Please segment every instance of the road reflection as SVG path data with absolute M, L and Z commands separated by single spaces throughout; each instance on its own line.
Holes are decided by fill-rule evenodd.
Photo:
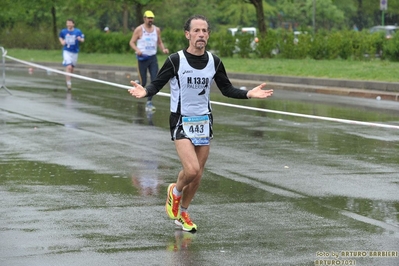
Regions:
M 165 216 L 164 209 L 167 184 L 174 181 L 180 165 L 169 132 L 169 99 L 163 96 L 154 98 L 157 111 L 149 116 L 145 111 L 145 101 L 133 99 L 126 91 L 115 90 L 112 86 L 76 81 L 71 95 L 54 87 L 64 87 L 64 78 L 56 75 L 42 76 L 38 70 L 31 75 L 16 73 L 6 84 L 15 95 L 0 97 L 1 126 L 0 181 L 3 208 L 0 222 L 5 225 L 0 232 L 7 252 L 3 255 L 21 265 L 24 259 L 43 258 L 42 253 L 63 254 L 77 258 L 85 252 L 90 259 L 97 254 L 108 263 L 127 261 L 135 265 L 147 262 L 146 257 L 171 265 L 202 265 L 205 261 L 212 265 L 223 265 L 227 259 L 229 265 L 262 265 L 266 260 L 278 265 L 308 265 L 316 259 L 316 251 L 365 250 L 397 250 L 399 226 L 398 162 L 399 132 L 394 130 L 316 120 L 214 105 L 215 137 L 200 189 L 192 204 L 200 230 L 194 235 L 174 229 L 173 222 Z M 332 97 L 278 92 L 268 101 L 238 101 L 227 99 L 216 92 L 211 95 L 212 100 L 261 108 L 374 122 L 399 124 L 398 107 L 387 103 L 358 100 L 352 105 Z M 395 258 L 388 261 L 363 258 L 359 263 L 368 262 L 380 265 L 395 265 Z M 17 241 L 27 243 L 30 239 L 28 246 L 14 245 Z
M 154 160 L 144 160 L 140 162 L 142 169 L 140 169 L 138 174 L 133 174 L 131 180 L 132 178 L 132 183 L 134 187 L 138 189 L 140 195 L 145 196 L 157 196 L 159 192 L 160 186 L 163 183 L 162 178 L 158 177 L 159 165 L 158 160 L 154 158 Z

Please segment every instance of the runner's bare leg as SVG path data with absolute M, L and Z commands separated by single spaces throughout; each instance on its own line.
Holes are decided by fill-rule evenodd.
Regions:
M 210 145 L 200 146 L 194 146 L 189 139 L 174 140 L 178 156 L 179 156 L 184 170 L 179 171 L 176 187 L 178 191 L 183 191 L 183 195 L 181 203 L 181 206 L 187 208 L 191 202 L 199 186 L 207 159 L 209 154 L 210 149 Z

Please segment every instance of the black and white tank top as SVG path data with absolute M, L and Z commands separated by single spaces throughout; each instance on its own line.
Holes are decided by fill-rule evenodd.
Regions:
M 179 63 L 179 68 L 177 71 L 177 75 L 170 80 L 171 96 L 171 105 L 170 103 L 171 112 L 178 113 L 184 116 L 198 116 L 208 114 L 211 112 L 210 99 L 210 90 L 213 79 L 216 72 L 215 68 L 214 59 L 211 53 L 207 51 L 209 60 L 205 68 L 201 69 L 196 69 L 190 66 L 182 50 L 178 52 L 180 62 Z

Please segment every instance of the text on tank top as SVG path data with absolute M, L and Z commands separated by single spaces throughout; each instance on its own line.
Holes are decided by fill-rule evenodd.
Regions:
M 151 56 L 156 54 L 157 50 L 158 35 L 157 34 L 156 27 L 154 24 L 154 30 L 151 32 L 147 32 L 144 27 L 143 25 L 142 28 L 142 34 L 141 38 L 137 40 L 137 46 L 140 51 L 145 55 Z

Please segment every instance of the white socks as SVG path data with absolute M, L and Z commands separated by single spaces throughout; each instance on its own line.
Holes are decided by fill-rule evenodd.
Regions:
M 181 196 L 182 194 L 182 192 L 177 191 L 176 185 L 173 189 L 173 192 L 172 193 L 176 196 Z

